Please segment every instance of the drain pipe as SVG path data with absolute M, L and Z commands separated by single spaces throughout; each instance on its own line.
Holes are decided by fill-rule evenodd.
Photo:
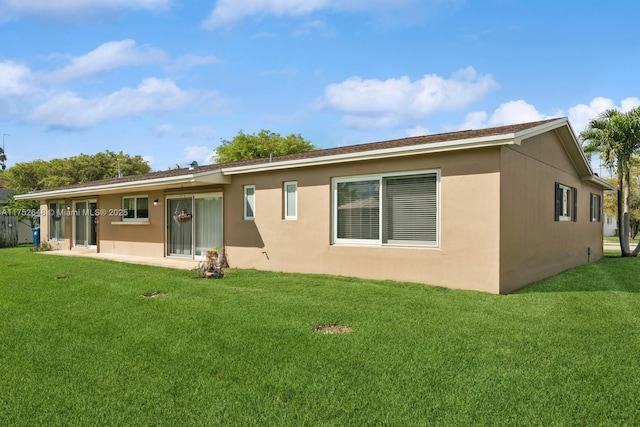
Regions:
M 590 263 L 591 247 L 588 247 L 587 249 L 588 263 Z

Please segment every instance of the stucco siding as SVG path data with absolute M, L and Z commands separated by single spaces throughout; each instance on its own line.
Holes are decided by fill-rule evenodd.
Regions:
M 510 146 L 502 148 L 501 163 L 501 174 L 500 277 L 500 293 L 507 293 L 533 282 L 556 274 L 573 267 L 600 259 L 602 255 L 602 222 L 590 222 L 590 193 L 602 194 L 602 190 L 580 178 L 553 131 L 522 142 L 522 146 Z M 555 221 L 555 185 L 556 181 L 577 189 L 577 221 Z
M 499 220 L 499 149 L 487 149 L 462 152 L 408 157 L 378 161 L 355 162 L 329 166 L 233 176 L 232 184 L 225 190 L 225 243 L 231 265 L 235 267 L 294 272 L 323 273 L 377 279 L 390 279 L 493 292 L 498 292 Z M 436 169 L 440 171 L 440 248 L 385 246 L 345 245 L 332 243 L 332 178 L 382 173 Z M 284 181 L 298 181 L 298 219 L 285 221 L 283 210 L 283 185 Z M 256 185 L 256 220 L 244 221 L 242 214 L 244 185 Z
M 102 195 L 98 201 L 98 209 L 107 215 L 98 216 L 98 251 L 104 253 L 116 253 L 126 255 L 131 255 L 157 257 L 163 257 L 165 253 L 165 215 L 164 210 L 165 206 L 163 193 L 159 191 L 146 192 L 142 191 L 134 193 Z M 148 224 L 142 225 L 131 225 L 123 223 L 122 218 L 116 214 L 123 206 L 123 199 L 127 196 L 147 196 L 149 213 Z M 153 204 L 154 198 L 159 200 L 158 206 Z

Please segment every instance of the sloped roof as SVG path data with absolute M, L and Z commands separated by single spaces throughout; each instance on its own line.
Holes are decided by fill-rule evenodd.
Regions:
M 39 190 L 16 197 L 22 199 L 33 199 L 49 197 L 90 194 L 107 191 L 113 192 L 142 187 L 147 188 L 171 184 L 224 184 L 230 182 L 230 175 L 252 172 L 260 170 L 271 170 L 331 163 L 432 152 L 510 144 L 519 144 L 521 140 L 553 129 L 564 128 L 564 139 L 570 139 L 569 147 L 565 147 L 582 176 L 594 175 L 565 117 L 533 122 L 474 130 L 468 130 L 420 136 L 316 150 L 307 152 L 274 157 L 218 164 L 205 165 L 200 167 L 169 170 L 89 182 L 53 189 Z

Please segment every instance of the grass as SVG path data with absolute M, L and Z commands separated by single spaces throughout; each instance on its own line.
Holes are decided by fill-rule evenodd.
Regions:
M 603 243 L 614 244 L 619 245 L 620 243 L 619 236 L 607 236 L 603 238 Z M 637 245 L 639 241 L 638 237 L 634 238 L 630 238 L 630 245 Z
M 607 258 L 530 286 L 513 295 L 501 296 L 403 283 L 366 281 L 340 277 L 269 273 L 250 270 L 231 270 L 223 280 L 192 279 L 189 272 L 96 260 L 33 254 L 26 248 L 0 249 L 0 425 L 240 425 L 244 426 L 445 425 L 538 425 L 542 426 L 631 425 L 640 424 L 640 265 L 638 259 Z M 320 334 L 311 330 L 315 324 L 343 324 L 353 329 L 349 334 Z M 142 293 L 162 291 L 165 295 L 143 299 Z

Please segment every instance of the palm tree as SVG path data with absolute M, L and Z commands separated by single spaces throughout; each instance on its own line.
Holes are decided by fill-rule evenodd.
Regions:
M 580 138 L 585 142 L 584 149 L 587 155 L 598 151 L 606 166 L 616 171 L 618 183 L 618 224 L 620 224 L 619 235 L 622 257 L 637 256 L 640 251 L 640 244 L 631 252 L 629 243 L 630 221 L 630 196 L 632 159 L 637 155 L 640 148 L 640 107 L 624 113 L 613 109 L 604 112 L 590 122 L 586 129 L 580 134 Z

